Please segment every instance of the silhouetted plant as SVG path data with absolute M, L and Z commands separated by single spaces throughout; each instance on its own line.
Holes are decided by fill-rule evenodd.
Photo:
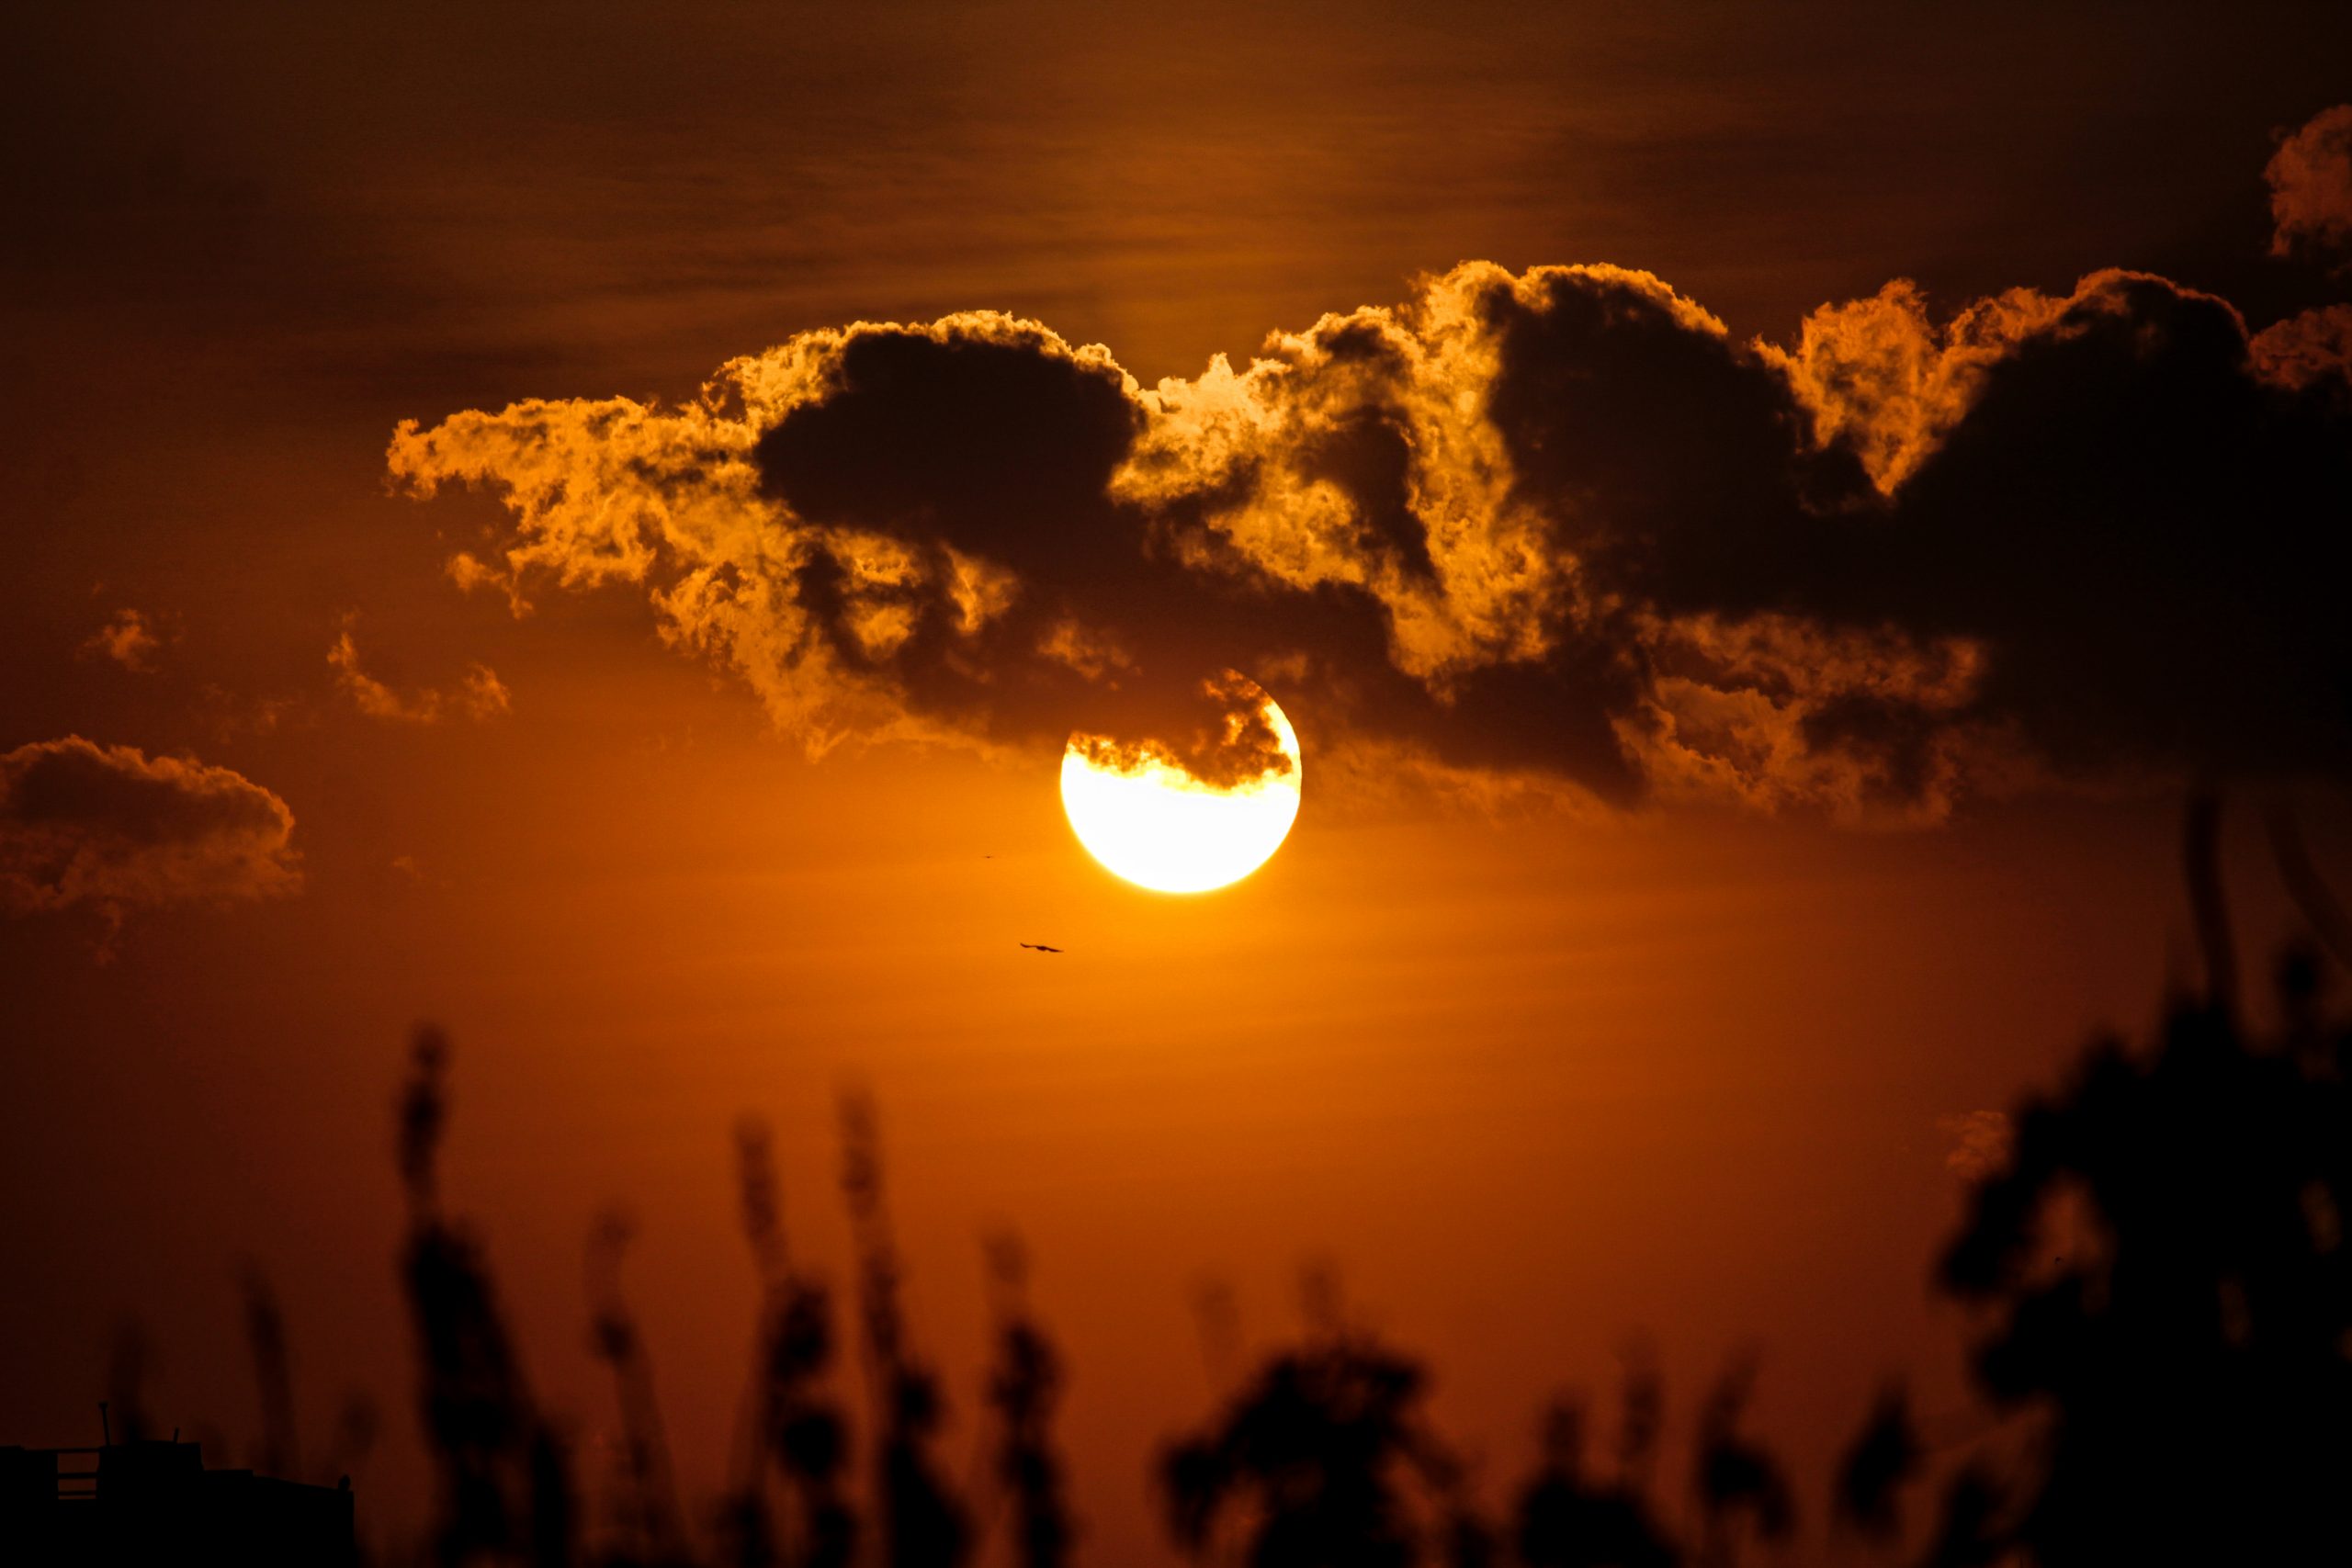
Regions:
M 574 1560 L 573 1495 L 562 1445 L 536 1414 L 476 1240 L 439 1213 L 435 1171 L 438 1145 L 447 1123 L 447 1042 L 437 1030 L 419 1030 L 401 1107 L 400 1164 L 411 1200 L 411 1224 L 402 1268 L 421 1361 L 420 1415 L 438 1482 L 440 1517 L 435 1531 L 435 1557 L 443 1564 L 526 1560 L 543 1568 L 564 1568 Z
M 1668 1568 L 1682 1558 L 1665 1536 L 1648 1502 L 1623 1467 L 1610 1480 L 1585 1472 L 1585 1414 L 1574 1399 L 1558 1399 L 1543 1418 L 1543 1466 L 1521 1492 L 1513 1539 L 1525 1568 Z
M 1519 1494 L 1513 1539 L 1520 1560 L 1530 1568 L 1670 1568 L 1681 1556 L 1667 1538 L 1643 1492 L 1647 1456 L 1657 1430 L 1656 1382 L 1629 1379 L 1626 1413 L 1621 1424 L 1620 1464 L 1614 1478 L 1587 1473 L 1584 1410 L 1573 1398 L 1556 1400 L 1544 1417 L 1542 1468 Z
M 1694 1479 L 1702 1529 L 1702 1560 L 1709 1564 L 1735 1562 L 1747 1529 L 1769 1543 L 1786 1540 L 1794 1529 L 1793 1498 L 1783 1471 L 1770 1454 L 1740 1433 L 1740 1420 L 1754 1385 L 1754 1361 L 1741 1359 L 1727 1369 L 1709 1396 L 1701 1413 Z
M 548 1425 L 542 1422 L 534 1425 L 528 1444 L 528 1561 L 533 1568 L 566 1568 L 579 1559 L 578 1505 L 569 1451 L 560 1436 Z
M 2352 1561 L 2352 1512 L 2340 1501 L 2352 1456 L 2352 1263 L 2343 1229 L 2352 1192 L 2352 1032 L 2327 1021 L 2321 953 L 2292 949 L 2278 966 L 2279 1027 L 2257 1039 L 2240 1021 L 2210 811 L 2191 814 L 2189 840 L 2206 995 L 2175 1001 L 2147 1050 L 2098 1042 L 2063 1089 L 2021 1109 L 2006 1164 L 1977 1187 L 1938 1280 L 1977 1314 L 1971 1365 L 2001 1424 L 1973 1453 L 1948 1454 L 1918 1560 L 1933 1568 L 2171 1562 L 2290 1563 Z M 748 1123 L 738 1136 L 743 1223 L 763 1281 L 753 1378 L 722 1538 L 735 1568 L 849 1568 L 865 1540 L 888 1568 L 957 1568 L 975 1549 L 967 1506 L 944 1483 L 933 1453 L 944 1416 L 937 1379 L 910 1350 L 872 1104 L 855 1094 L 842 1101 L 842 1189 L 855 1238 L 860 1327 L 874 1404 L 871 1534 L 850 1502 L 848 1424 L 826 1391 L 836 1343 L 828 1292 L 787 1257 L 766 1133 Z M 1423 1368 L 1343 1325 L 1327 1288 L 1307 1341 L 1261 1364 L 1206 1427 L 1168 1448 L 1158 1477 L 1175 1543 L 1195 1556 L 1233 1554 L 1255 1568 L 1476 1568 L 1498 1556 L 1498 1537 L 1471 1504 L 1463 1467 L 1425 1420 Z M 400 1103 L 399 1161 L 411 1211 L 403 1268 L 420 1345 L 422 1411 L 441 1495 L 436 1559 L 571 1565 L 582 1556 L 567 1454 L 531 1401 L 476 1240 L 441 1213 L 435 1160 L 447 1119 L 446 1043 L 424 1030 Z M 1609 1458 L 1589 1463 L 1582 1408 L 1564 1400 L 1547 1416 L 1542 1465 L 1516 1495 L 1504 1541 L 1525 1568 L 1657 1568 L 1736 1561 L 1747 1545 L 1792 1540 L 1797 1511 L 1781 1466 L 1742 1429 L 1754 1366 L 1735 1362 L 1698 1411 L 1686 1541 L 1652 1499 L 1666 1405 L 1656 1367 L 1634 1354 Z M 1064 1371 L 1027 1305 L 1018 1249 L 1001 1243 L 989 1253 L 999 1318 L 985 1398 L 993 1417 L 989 1460 L 1022 1568 L 1068 1568 L 1075 1540 L 1051 1429 Z M 596 1346 L 620 1386 L 633 1503 L 616 1562 L 688 1562 L 641 1342 L 616 1286 L 623 1231 L 607 1222 L 589 1257 Z M 1929 1463 L 1907 1395 L 1889 1383 L 1839 1461 L 1827 1514 L 1850 1547 L 1890 1556 L 1904 1543 L 1902 1498 Z M 257 1275 L 247 1282 L 248 1327 L 265 1412 L 265 1455 L 295 1462 L 283 1324 Z M 2323 941 L 2343 942 L 2342 913 L 2287 836 L 2280 861 Z M 111 1372 L 119 1438 L 141 1430 L 140 1342 L 123 1337 Z M 1213 1352 L 1232 1337 L 1227 1308 L 1204 1335 Z
M 1908 1393 L 1898 1381 L 1882 1389 L 1864 1425 L 1849 1446 L 1838 1465 L 1833 1486 L 1835 1518 L 1866 1540 L 1883 1545 L 1895 1541 L 1901 1535 L 1900 1497 L 1903 1487 L 1916 1476 L 1925 1458 L 1911 1418 Z
M 773 1562 L 819 1568 L 843 1568 L 855 1555 L 858 1519 L 844 1493 L 849 1442 L 846 1423 L 824 1390 L 836 1343 L 830 1298 L 822 1283 L 795 1269 L 787 1254 L 768 1134 L 763 1125 L 748 1119 L 737 1130 L 741 1219 L 761 1275 L 762 1288 L 748 1419 L 729 1513 L 733 1561 L 748 1568 Z M 771 1461 L 782 1484 L 786 1514 L 780 1524 L 767 1506 L 765 1478 Z
M 843 1154 L 842 1182 L 858 1251 L 861 1314 L 876 1407 L 876 1486 L 885 1560 L 891 1568 L 952 1568 L 968 1555 L 972 1539 L 963 1508 L 939 1478 L 928 1450 L 944 1418 L 944 1405 L 934 1375 L 911 1356 L 899 1301 L 899 1267 L 885 1206 L 877 1119 L 870 1100 L 860 1092 L 844 1094 L 841 1106 Z
M 1242 1531 L 1244 1560 L 1257 1568 L 1396 1568 L 1434 1559 L 1476 1561 L 1486 1550 L 1486 1535 L 1460 1501 L 1460 1468 L 1420 1416 L 1426 1380 L 1420 1366 L 1361 1336 L 1335 1331 L 1269 1360 L 1205 1431 L 1175 1443 L 1162 1458 L 1161 1481 L 1172 1536 L 1183 1550 L 1204 1556 L 1228 1519 Z
M 1999 1522 L 2005 1489 L 1983 1461 L 1972 1461 L 1958 1471 L 1944 1489 L 1940 1516 L 1924 1559 L 1926 1568 L 1985 1568 L 2011 1554 L 2012 1542 Z
M 990 1244 L 988 1256 L 1000 1306 L 996 1357 L 988 1385 L 988 1400 L 999 1417 L 1000 1442 L 996 1456 L 996 1475 L 1012 1502 L 1016 1560 L 1024 1568 L 1062 1568 L 1069 1560 L 1075 1535 L 1065 1498 L 1061 1462 L 1050 1441 L 1051 1420 L 1064 1377 L 1059 1356 L 1029 1313 L 1026 1296 L 1026 1259 L 1017 1239 L 1003 1235 Z
M 604 1556 L 614 1568 L 643 1563 L 669 1568 L 690 1561 L 649 1358 L 619 1286 L 619 1267 L 632 1234 L 628 1220 L 616 1210 L 607 1210 L 593 1227 L 587 1249 L 586 1272 L 591 1312 L 593 1352 L 612 1370 L 621 1419 L 625 1546 Z
M 435 1025 L 419 1026 L 412 1040 L 411 1072 L 399 1099 L 396 1122 L 398 1164 L 413 1215 L 430 1213 L 436 1208 L 437 1152 L 447 1128 L 448 1046 L 446 1034 Z
M 1647 1342 L 1637 1340 L 1628 1345 L 1623 1354 L 1618 1451 L 1621 1486 L 1629 1493 L 1639 1493 L 1648 1486 L 1665 1417 L 1664 1383 Z
M 255 1469 L 267 1475 L 291 1477 L 300 1472 L 289 1356 L 283 1316 L 271 1286 L 257 1265 L 247 1264 L 241 1276 L 246 1333 L 253 1361 L 263 1435 L 254 1461 Z

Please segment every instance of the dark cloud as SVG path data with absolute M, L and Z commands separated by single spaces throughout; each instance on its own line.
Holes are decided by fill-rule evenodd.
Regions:
M 288 846 L 294 818 L 282 798 L 231 770 L 73 737 L 20 746 L 0 756 L 0 905 L 19 912 L 88 907 L 115 921 L 130 908 L 238 901 L 292 892 L 300 884 L 296 854 Z
M 1289 765 L 1250 684 L 1227 676 L 1251 650 L 1199 615 L 1199 583 L 1155 541 L 1151 514 L 1112 495 L 1113 479 L 1142 432 L 1146 415 L 1131 379 L 1101 350 L 1075 351 L 1040 328 L 970 317 L 933 329 L 863 328 L 845 338 L 813 398 L 794 404 L 752 446 L 759 490 L 825 542 L 798 561 L 790 590 L 834 667 L 888 684 L 922 714 L 996 740 L 1059 743 L 1074 729 L 1093 731 L 1099 758 L 1136 760 L 1141 741 L 1211 783 L 1236 784 Z
M 699 404 L 530 403 L 400 431 L 391 467 L 420 492 L 454 479 L 500 489 L 517 520 L 503 562 L 466 561 L 460 581 L 645 581 L 679 641 L 731 660 L 785 725 L 821 746 L 848 736 L 963 736 L 984 743 L 1057 746 L 1077 731 L 1108 757 L 1163 754 L 1221 784 L 1283 765 L 1243 675 L 1274 692 L 1312 743 L 1366 743 L 1446 767 L 1543 774 L 1612 802 L 1698 794 L 1862 813 L 1936 813 L 1961 791 L 2031 773 L 2346 768 L 2352 643 L 2338 608 L 2352 507 L 2352 426 L 2331 314 L 2255 339 L 2226 302 L 2145 274 L 2098 273 L 2064 297 L 2013 290 L 1938 321 L 1908 284 L 1816 314 L 1792 349 L 1742 341 L 1656 276 L 1607 266 L 1506 270 L 1473 263 L 1424 282 L 1410 299 L 1274 336 L 1251 364 L 1143 388 L 1102 350 L 993 313 L 815 333 L 730 365 Z
M 1489 414 L 1510 457 L 1514 498 L 1548 519 L 1551 547 L 1618 592 L 1635 594 L 1668 611 L 1745 612 L 1782 607 L 1791 580 L 1821 570 L 1832 547 L 1825 519 L 1866 504 L 1870 488 L 1861 464 L 1844 444 L 1814 446 L 1808 420 L 1784 376 L 1691 304 L 1645 276 L 1582 268 L 1545 273 L 1530 287 L 1487 289 L 1481 308 L 1497 339 L 1499 364 L 1487 395 Z
M 2352 624 L 2344 598 L 2352 579 L 2352 426 L 2339 402 L 2263 378 L 2238 314 L 2225 302 L 2150 276 L 2111 273 L 2087 280 L 2052 319 L 1988 368 L 1975 401 L 1896 494 L 1888 525 L 1856 540 L 1856 570 L 1817 600 L 1823 614 L 1889 620 L 1928 636 L 1970 637 L 1989 650 L 1976 708 L 2018 722 L 2038 751 L 2063 763 L 2097 767 L 2344 769 L 2352 760 Z
M 1108 486 L 1144 423 L 1123 376 L 1107 356 L 1073 355 L 1042 333 L 929 333 L 884 327 L 863 331 L 844 343 L 819 398 L 793 408 L 758 440 L 753 452 L 765 488 L 811 524 L 876 528 L 922 547 L 935 543 L 1013 567 L 1028 581 L 1061 587 L 1128 568 L 1142 544 L 1138 519 L 1111 505 Z

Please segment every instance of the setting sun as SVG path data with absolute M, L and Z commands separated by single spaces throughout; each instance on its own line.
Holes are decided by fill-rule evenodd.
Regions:
M 1095 763 L 1075 739 L 1063 756 L 1061 792 L 1066 813 L 1079 840 L 1102 865 L 1127 881 L 1164 893 L 1196 893 L 1228 886 L 1261 866 L 1283 842 L 1299 810 L 1303 768 L 1296 735 L 1278 705 L 1268 695 L 1261 708 L 1291 764 L 1287 771 L 1230 789 L 1214 788 L 1164 760 L 1148 757 L 1137 768 L 1126 772 Z

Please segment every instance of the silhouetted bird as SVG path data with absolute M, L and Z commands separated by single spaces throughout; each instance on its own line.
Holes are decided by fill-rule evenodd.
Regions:
M 1024 942 L 1017 944 L 1022 948 L 1041 953 L 1057 953 L 1063 952 L 1060 948 L 1047 944 Z

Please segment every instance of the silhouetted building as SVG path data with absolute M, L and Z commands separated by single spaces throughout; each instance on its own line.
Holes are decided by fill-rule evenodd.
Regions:
M 0 1560 L 17 1568 L 146 1568 L 158 1564 L 233 1565 L 237 1568 L 345 1568 L 355 1561 L 355 1513 L 348 1481 L 333 1489 L 271 1478 L 244 1470 L 206 1470 L 195 1443 L 158 1440 L 127 1442 L 89 1449 L 0 1448 Z

